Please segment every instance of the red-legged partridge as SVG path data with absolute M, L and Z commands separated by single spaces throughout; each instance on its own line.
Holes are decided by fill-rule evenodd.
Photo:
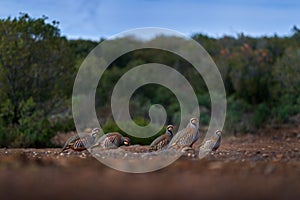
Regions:
M 221 142 L 221 137 L 222 131 L 218 130 L 210 137 L 210 138 L 203 142 L 204 143 L 200 146 L 199 153 L 199 157 L 201 158 L 208 154 L 208 153 L 212 151 L 216 151 L 220 146 Z
M 94 144 L 95 140 L 98 135 L 100 131 L 100 129 L 98 128 L 94 128 L 90 134 L 85 136 L 81 136 L 80 138 L 79 134 L 77 134 L 69 138 L 66 142 L 61 151 L 62 152 L 67 151 L 65 150 L 71 149 L 75 151 L 83 151 L 85 150 Z
M 169 148 L 179 150 L 181 150 L 186 147 L 190 147 L 191 148 L 195 142 L 199 139 L 200 135 L 200 133 L 198 129 L 199 125 L 199 120 L 196 118 L 191 118 L 189 124 L 184 129 L 180 131 L 174 136 L 169 145 Z
M 172 132 L 174 128 L 174 126 L 172 125 L 168 125 L 166 129 L 166 133 L 160 136 L 153 141 L 150 145 L 149 152 L 150 150 L 150 152 L 164 149 L 169 143 L 171 140 L 173 136 L 173 132 Z
M 129 146 L 131 143 L 130 139 L 127 137 L 123 137 L 120 133 L 116 132 L 112 132 L 104 135 L 94 144 L 92 148 L 98 147 L 108 149 L 112 149 L 117 148 L 123 145 Z

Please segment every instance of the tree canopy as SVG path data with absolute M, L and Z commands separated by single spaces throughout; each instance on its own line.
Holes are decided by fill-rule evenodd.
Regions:
M 25 146 L 51 146 L 50 138 L 58 131 L 66 131 L 74 129 L 72 118 L 70 98 L 76 73 L 82 62 L 92 49 L 100 42 L 80 39 L 76 40 L 69 40 L 61 35 L 57 21 L 48 23 L 48 17 L 32 18 L 26 14 L 21 14 L 20 17 L 0 19 L 0 146 L 16 147 Z M 230 133 L 243 132 L 252 132 L 266 125 L 274 126 L 284 123 L 294 123 L 292 117 L 300 113 L 300 32 L 295 25 L 290 36 L 280 37 L 276 35 L 272 36 L 252 37 L 241 34 L 234 36 L 225 36 L 218 38 L 213 38 L 203 34 L 195 34 L 191 37 L 198 42 L 205 48 L 215 61 L 221 73 L 226 89 L 228 104 L 227 118 L 225 124 L 225 131 Z M 210 119 L 210 98 L 205 84 L 200 75 L 196 73 L 189 62 L 169 52 L 153 49 L 144 49 L 130 52 L 116 59 L 103 74 L 98 86 L 96 96 L 96 110 L 101 124 L 105 132 L 114 131 L 121 131 L 114 123 L 110 107 L 110 97 L 115 84 L 122 75 L 135 66 L 147 63 L 161 63 L 174 68 L 184 75 L 195 89 L 201 111 L 200 123 L 202 127 L 207 125 Z M 130 103 L 130 111 L 137 124 L 146 125 L 149 119 L 148 110 L 152 104 L 161 104 L 165 106 L 168 116 L 168 123 L 177 124 L 180 119 L 180 109 L 177 99 L 171 91 L 159 85 L 145 85 L 135 92 Z M 144 42 L 133 38 L 114 39 L 116 46 L 111 48 L 118 48 L 118 44 Z M 142 141 L 137 138 L 132 138 L 134 143 L 149 144 L 154 137 Z M 147 42 L 152 43 L 158 43 L 168 38 L 164 36 L 159 36 Z M 112 50 L 107 49 L 107 54 Z
M 0 121 L 2 129 L 2 142 L 18 145 L 38 145 L 44 143 L 45 137 L 50 140 L 49 127 L 48 116 L 62 111 L 61 109 L 67 98 L 70 98 L 72 81 L 75 72 L 72 60 L 72 52 L 66 39 L 60 36 L 60 32 L 57 26 L 58 22 L 54 21 L 50 24 L 46 22 L 46 17 L 36 19 L 30 18 L 27 14 L 23 14 L 17 18 L 9 18 L 0 20 L 0 90 L 0 102 L 1 116 Z M 16 136 L 20 134 L 23 135 L 21 139 Z M 36 139 L 32 138 L 33 134 Z

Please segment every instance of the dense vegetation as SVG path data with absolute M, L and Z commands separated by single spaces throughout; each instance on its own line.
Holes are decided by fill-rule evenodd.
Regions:
M 68 40 L 60 35 L 57 22 L 47 23 L 47 17 L 33 19 L 25 13 L 16 18 L 9 18 L 0 20 L 0 147 L 38 147 L 51 146 L 50 139 L 58 131 L 66 131 L 74 129 L 71 110 L 71 101 L 72 89 L 77 70 L 84 59 L 88 54 L 99 42 L 84 40 Z M 252 132 L 266 125 L 277 126 L 286 123 L 294 123 L 295 116 L 300 113 L 300 30 L 295 26 L 290 36 L 282 37 L 276 36 L 255 38 L 240 34 L 235 37 L 229 36 L 214 38 L 201 34 L 196 34 L 191 37 L 199 42 L 209 53 L 216 63 L 222 75 L 226 89 L 228 108 L 225 130 L 228 133 L 239 133 Z M 161 63 L 173 67 L 184 75 L 195 89 L 201 109 L 201 125 L 204 126 L 208 124 L 210 117 L 210 98 L 205 84 L 189 63 L 176 55 L 161 50 L 145 49 L 128 53 L 115 60 L 105 72 L 98 85 L 96 97 L 96 109 L 101 123 L 105 132 L 119 130 L 113 120 L 110 107 L 110 95 L 117 80 L 129 69 L 141 64 L 152 62 Z M 147 85 L 140 88 L 134 93 L 130 106 L 132 116 L 139 125 L 146 125 L 148 121 L 148 110 L 151 105 L 157 103 L 164 105 L 168 115 L 168 123 L 178 124 L 180 114 L 180 107 L 173 93 L 166 88 L 156 85 Z M 151 141 L 154 137 L 142 141 L 137 138 L 132 138 L 134 142 L 146 144 Z M 160 42 L 162 35 L 147 42 Z M 132 42 L 143 42 L 130 38 L 123 38 Z

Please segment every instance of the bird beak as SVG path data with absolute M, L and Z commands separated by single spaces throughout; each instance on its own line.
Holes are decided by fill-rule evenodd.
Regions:
M 124 141 L 124 144 L 126 145 L 130 144 L 126 141 Z

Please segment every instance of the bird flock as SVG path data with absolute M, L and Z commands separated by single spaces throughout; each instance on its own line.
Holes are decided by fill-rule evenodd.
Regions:
M 186 152 L 193 151 L 187 155 L 195 155 L 195 150 L 194 143 L 198 140 L 200 136 L 199 127 L 199 120 L 196 118 L 191 118 L 189 122 L 186 127 L 175 134 L 173 134 L 174 126 L 172 125 L 168 125 L 164 134 L 158 137 L 151 143 L 149 147 L 148 152 L 152 152 L 159 151 L 167 149 L 171 149 L 182 152 Z M 82 135 L 78 134 L 71 137 L 67 140 L 61 151 L 63 153 L 69 150 L 78 151 L 83 151 L 88 149 L 93 150 L 94 148 L 109 149 L 115 149 L 121 146 L 130 146 L 131 142 L 130 138 L 122 136 L 119 132 L 113 132 L 105 134 L 101 136 L 99 128 L 95 128 L 88 134 Z M 221 143 L 221 137 L 222 131 L 217 130 L 214 134 L 203 142 L 199 149 L 199 157 L 202 157 L 211 151 L 216 151 L 219 147 Z

